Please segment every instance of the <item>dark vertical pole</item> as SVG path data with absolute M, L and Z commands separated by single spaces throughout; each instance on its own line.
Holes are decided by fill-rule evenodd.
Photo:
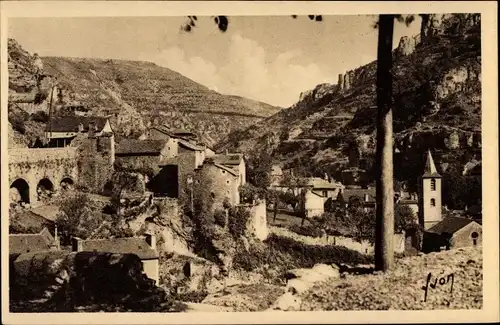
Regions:
M 394 264 L 394 252 L 393 248 L 394 228 L 394 199 L 393 176 L 393 140 L 392 117 L 392 54 L 394 19 L 394 15 L 379 15 L 379 30 L 377 60 L 377 107 L 378 111 L 377 118 L 377 180 L 376 195 L 377 199 L 376 212 L 375 264 L 376 269 L 385 271 L 393 268 Z

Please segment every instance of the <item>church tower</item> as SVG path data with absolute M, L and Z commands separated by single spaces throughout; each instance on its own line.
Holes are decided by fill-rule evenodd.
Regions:
M 424 229 L 428 229 L 442 220 L 442 198 L 441 194 L 442 188 L 441 179 L 441 175 L 438 173 L 429 149 L 427 156 L 424 172 L 420 179 L 419 208 L 419 223 L 424 226 Z

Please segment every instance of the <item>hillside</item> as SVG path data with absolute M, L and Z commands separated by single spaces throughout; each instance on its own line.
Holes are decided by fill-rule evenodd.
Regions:
M 277 112 L 280 108 L 241 97 L 223 95 L 209 89 L 169 69 L 147 62 L 77 58 L 47 57 L 40 58 L 42 68 L 36 71 L 36 57 L 25 51 L 16 41 L 11 39 L 8 43 L 9 47 L 9 97 L 11 104 L 31 114 L 39 110 L 47 110 L 48 104 L 47 99 L 52 83 L 57 86 L 53 99 L 55 110 L 65 107 L 84 107 L 90 110 L 92 114 L 108 114 L 112 116 L 112 122 L 120 136 L 139 136 L 147 125 L 165 125 L 173 128 L 190 130 L 198 133 L 207 144 L 212 145 L 230 132 L 250 125 Z
M 431 148 L 440 172 L 449 169 L 461 173 L 467 163 L 480 164 L 481 139 L 481 74 L 480 15 L 431 15 L 429 20 L 422 23 L 421 34 L 412 38 L 403 37 L 393 55 L 394 69 L 393 92 L 394 103 L 395 169 L 396 178 L 413 183 L 423 167 L 425 151 Z M 376 61 L 340 75 L 338 84 L 322 84 L 310 91 L 301 94 L 299 102 L 244 130 L 235 132 L 219 143 L 218 148 L 245 152 L 250 156 L 265 152 L 269 154 L 286 168 L 303 168 L 307 173 L 322 176 L 327 172 L 340 180 L 340 172 L 347 167 L 357 167 L 370 171 L 374 164 L 376 103 Z
M 393 271 L 386 274 L 350 275 L 336 282 L 330 281 L 318 284 L 302 296 L 302 303 L 300 307 L 301 311 L 330 310 L 425 310 L 448 309 L 481 309 L 483 305 L 483 286 L 482 253 L 480 247 L 469 247 L 425 255 L 403 258 L 396 261 L 396 265 Z M 424 301 L 426 282 L 428 274 L 432 274 L 427 291 L 427 297 Z M 444 277 L 446 281 L 444 285 L 440 284 L 433 287 L 435 281 Z

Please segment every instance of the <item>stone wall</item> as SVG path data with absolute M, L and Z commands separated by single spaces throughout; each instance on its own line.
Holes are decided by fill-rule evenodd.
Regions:
M 266 200 L 261 200 L 252 205 L 243 205 L 248 208 L 250 212 L 250 217 L 247 225 L 249 232 L 257 238 L 262 241 L 268 238 L 269 232 L 267 225 L 267 217 Z
M 234 175 L 222 168 L 220 168 L 211 163 L 206 163 L 196 172 L 194 185 L 195 191 L 195 201 L 205 205 L 208 202 L 212 202 L 212 210 L 223 208 L 223 203 L 227 200 L 232 206 L 240 204 L 239 191 L 238 187 L 239 183 L 238 176 Z
M 37 188 L 41 180 L 48 180 L 52 185 L 54 191 L 58 192 L 61 182 L 65 179 L 71 179 L 75 184 L 78 179 L 77 154 L 76 148 L 51 148 L 29 149 L 25 148 L 13 149 L 9 149 L 8 153 L 9 167 L 9 185 L 11 185 L 17 180 L 21 180 L 27 183 L 29 194 L 29 203 L 35 206 L 38 202 Z

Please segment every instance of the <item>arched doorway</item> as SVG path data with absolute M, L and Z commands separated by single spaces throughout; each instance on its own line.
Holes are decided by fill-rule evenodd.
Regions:
M 10 187 L 9 198 L 11 203 L 30 203 L 29 188 L 29 186 L 27 182 L 23 179 L 17 179 L 12 183 Z
M 72 190 L 74 186 L 74 183 L 72 179 L 68 177 L 61 180 L 60 185 L 61 190 Z
M 47 199 L 51 197 L 54 191 L 54 187 L 52 182 L 47 178 L 44 178 L 38 182 L 37 188 L 38 200 L 42 200 Z

